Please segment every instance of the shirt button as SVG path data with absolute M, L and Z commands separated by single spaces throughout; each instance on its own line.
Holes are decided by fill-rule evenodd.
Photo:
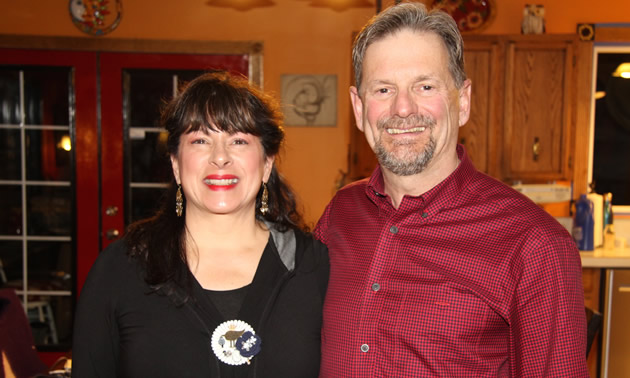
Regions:
M 427 218 L 428 217 L 428 213 L 426 212 L 424 212 L 421 214 L 422 218 Z
M 362 345 L 361 346 L 361 351 L 365 353 L 369 351 L 369 345 L 365 344 L 364 344 Z
M 372 289 L 372 290 L 376 292 L 376 291 L 380 290 L 380 284 L 377 283 L 373 283 L 371 287 Z
M 395 226 L 391 226 L 390 228 L 390 232 L 394 234 L 396 234 L 398 232 L 398 228 Z

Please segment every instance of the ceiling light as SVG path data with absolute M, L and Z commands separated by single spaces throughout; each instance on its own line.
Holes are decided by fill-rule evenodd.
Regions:
M 625 62 L 620 64 L 612 75 L 612 76 L 617 77 L 621 77 L 623 78 L 630 79 L 630 64 L 629 62 Z

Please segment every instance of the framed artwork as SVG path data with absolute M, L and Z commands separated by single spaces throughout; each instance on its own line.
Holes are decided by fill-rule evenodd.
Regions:
M 459 30 L 463 33 L 474 32 L 478 32 L 484 29 L 492 22 L 496 15 L 496 5 L 495 0 L 433 0 L 430 8 L 438 8 L 446 12 L 453 17 L 457 23 Z
M 281 76 L 281 93 L 282 109 L 284 113 L 286 126 L 304 126 L 335 127 L 337 120 L 337 75 L 331 75 L 286 74 Z

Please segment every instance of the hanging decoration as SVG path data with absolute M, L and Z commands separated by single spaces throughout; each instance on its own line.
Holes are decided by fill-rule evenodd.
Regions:
M 71 18 L 75 26 L 85 33 L 95 36 L 102 36 L 116 29 L 120 22 L 122 17 L 122 0 L 69 0 L 69 9 Z
M 457 23 L 459 30 L 463 33 L 474 32 L 479 32 L 487 28 L 494 19 L 496 15 L 496 7 L 495 0 L 433 0 L 431 7 L 440 9 L 451 15 Z

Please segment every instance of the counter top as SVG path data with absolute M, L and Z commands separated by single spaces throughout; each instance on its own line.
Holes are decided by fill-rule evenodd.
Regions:
M 601 248 L 597 248 L 593 251 L 580 251 L 580 254 L 583 268 L 630 268 L 630 248 L 626 247 L 627 248 L 618 248 L 607 250 Z

